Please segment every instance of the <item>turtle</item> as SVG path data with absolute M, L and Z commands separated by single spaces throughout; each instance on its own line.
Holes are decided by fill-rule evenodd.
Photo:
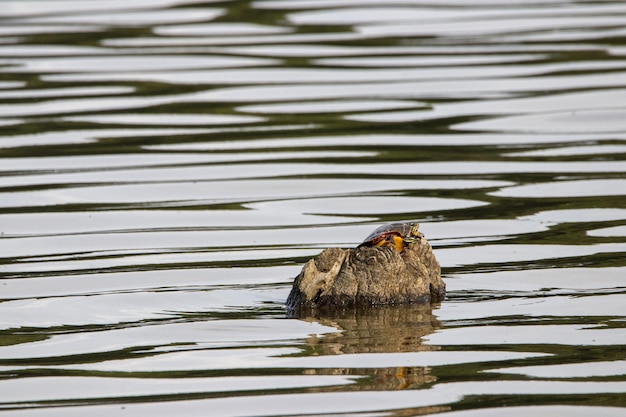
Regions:
M 388 245 L 392 245 L 396 248 L 398 252 L 402 252 L 407 244 L 421 238 L 423 234 L 419 233 L 419 223 L 406 222 L 404 223 L 393 223 L 383 225 L 377 228 L 369 235 L 365 239 L 357 248 L 365 246 L 373 247 L 374 246 L 379 247 Z

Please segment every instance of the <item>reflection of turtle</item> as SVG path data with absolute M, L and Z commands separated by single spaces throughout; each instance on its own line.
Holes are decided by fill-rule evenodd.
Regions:
M 407 222 L 408 223 L 394 223 L 380 226 L 376 229 L 357 247 L 368 246 L 375 246 L 379 247 L 387 245 L 392 245 L 396 248 L 398 252 L 402 252 L 407 244 L 412 243 L 424 236 L 419 231 L 419 224 Z

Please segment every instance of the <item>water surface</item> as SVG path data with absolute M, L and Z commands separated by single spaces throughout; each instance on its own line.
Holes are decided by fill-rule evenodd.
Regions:
M 148 1 L 9 0 L 0 9 L 0 408 L 7 415 L 175 415 L 274 416 L 309 415 L 398 416 L 432 414 L 460 417 L 506 415 L 621 416 L 626 405 L 626 256 L 626 86 L 625 3 L 613 1 L 398 0 L 391 2 L 341 0 L 245 1 L 168 0 Z M 417 220 L 441 263 L 449 297 L 441 305 L 383 308 L 334 316 L 287 319 L 283 303 L 302 264 L 328 246 L 354 247 L 382 222 Z

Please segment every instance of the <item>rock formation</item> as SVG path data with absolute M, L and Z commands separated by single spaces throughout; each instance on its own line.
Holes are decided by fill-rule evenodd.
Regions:
M 321 311 L 336 311 L 344 308 L 368 306 L 421 303 L 437 302 L 442 301 L 445 295 L 445 284 L 441 277 L 441 269 L 426 238 L 422 236 L 407 245 L 400 254 L 393 246 L 371 247 L 364 246 L 354 249 L 328 248 L 315 258 L 308 261 L 296 278 L 287 300 L 287 307 L 290 315 L 299 316 Z

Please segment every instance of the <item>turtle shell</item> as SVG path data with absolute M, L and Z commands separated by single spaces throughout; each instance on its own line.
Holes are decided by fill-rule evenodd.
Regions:
M 399 252 L 402 252 L 406 244 L 412 242 L 421 237 L 419 231 L 419 223 L 405 222 L 407 223 L 395 223 L 383 225 L 374 230 L 358 247 L 365 246 L 377 246 L 394 245 Z

